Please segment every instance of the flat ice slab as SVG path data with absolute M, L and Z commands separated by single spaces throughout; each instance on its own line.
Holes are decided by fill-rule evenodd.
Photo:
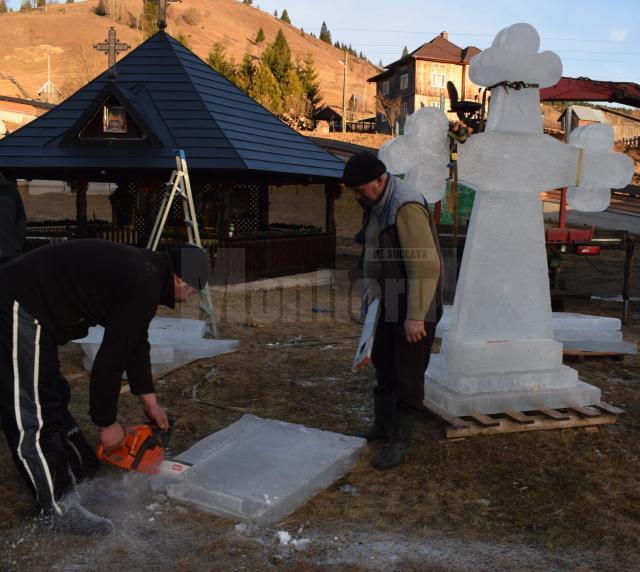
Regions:
M 193 464 L 188 470 L 175 476 L 160 475 L 152 480 L 154 488 L 163 489 L 173 498 L 195 504 L 200 508 L 220 515 L 236 517 L 263 525 L 275 523 L 298 508 L 315 494 L 343 476 L 355 466 L 367 442 L 362 439 L 275 420 L 264 419 L 251 415 L 244 415 L 241 419 L 225 429 L 211 435 L 176 457 L 176 461 Z
M 150 322 L 148 334 L 150 346 L 150 357 L 153 375 L 158 375 L 175 369 L 198 359 L 213 357 L 238 350 L 239 342 L 235 340 L 213 339 L 204 339 L 206 325 L 204 321 L 194 319 L 157 317 Z M 104 336 L 104 327 L 97 326 L 90 329 L 87 337 L 73 341 L 81 345 L 85 355 L 83 362 L 85 369 L 91 370 Z
M 553 339 L 563 344 L 563 348 L 569 350 L 611 352 L 629 354 L 633 355 L 637 354 L 637 345 L 632 342 L 624 342 L 620 319 L 616 318 L 565 312 L 553 312 L 552 317 Z M 449 328 L 452 310 L 452 306 L 445 306 L 443 315 L 436 329 L 436 337 L 442 337 Z

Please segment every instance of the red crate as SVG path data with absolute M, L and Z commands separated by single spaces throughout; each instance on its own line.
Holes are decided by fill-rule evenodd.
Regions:
M 569 230 L 565 229 L 553 228 L 549 228 L 545 230 L 546 238 L 546 242 L 569 242 Z
M 569 232 L 569 242 L 587 242 L 592 240 L 594 232 L 593 229 L 570 229 Z

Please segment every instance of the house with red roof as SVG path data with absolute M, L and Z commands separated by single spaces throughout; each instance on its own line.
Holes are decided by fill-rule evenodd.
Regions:
M 437 36 L 402 58 L 386 66 L 382 72 L 368 79 L 368 82 L 376 84 L 376 131 L 389 133 L 396 121 L 403 127 L 406 116 L 425 106 L 441 107 L 447 113 L 451 107 L 450 96 L 447 89 L 447 82 L 452 82 L 456 89 L 460 100 L 478 101 L 480 95 L 479 88 L 469 80 L 469 65 L 472 58 L 481 51 L 473 46 L 462 48 L 449 41 L 447 32 L 443 32 Z M 450 114 L 451 119 L 456 118 L 455 114 Z

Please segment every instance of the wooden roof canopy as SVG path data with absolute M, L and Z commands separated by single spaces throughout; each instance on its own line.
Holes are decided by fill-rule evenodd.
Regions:
M 84 177 L 94 181 L 111 180 L 141 174 L 167 176 L 175 166 L 176 149 L 184 149 L 192 177 L 209 176 L 215 173 L 233 174 L 236 180 L 260 180 L 277 184 L 289 183 L 336 182 L 340 181 L 344 163 L 292 129 L 240 90 L 164 31 L 159 31 L 117 63 L 117 78 L 110 78 L 107 70 L 52 110 L 0 141 L 0 169 L 9 177 L 61 179 Z

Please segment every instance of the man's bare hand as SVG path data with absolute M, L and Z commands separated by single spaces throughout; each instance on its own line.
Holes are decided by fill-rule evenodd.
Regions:
M 108 450 L 118 446 L 125 440 L 125 432 L 122 426 L 118 423 L 115 423 L 109 426 L 100 428 L 99 436 L 100 442 L 104 449 Z
M 421 340 L 426 337 L 426 332 L 423 320 L 411 320 L 407 319 L 404 323 L 404 329 L 405 339 L 410 343 L 415 343 Z
M 142 403 L 145 415 L 159 427 L 164 430 L 168 430 L 170 425 L 167 414 L 161 406 L 157 402 L 156 394 L 147 394 L 139 396 Z

